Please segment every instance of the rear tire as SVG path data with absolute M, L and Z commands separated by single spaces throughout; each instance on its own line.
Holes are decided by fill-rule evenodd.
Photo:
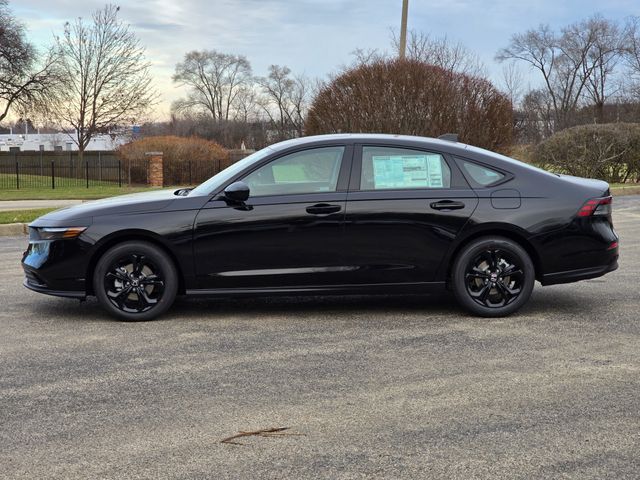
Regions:
M 102 307 L 112 316 L 125 321 L 144 321 L 153 319 L 165 312 L 174 302 L 178 288 L 178 276 L 174 263 L 163 250 L 150 243 L 142 241 L 129 241 L 117 245 L 108 250 L 98 261 L 93 276 L 94 291 Z
M 454 263 L 452 274 L 452 283 L 454 292 L 459 304 L 472 314 L 484 317 L 499 317 L 508 315 L 520 309 L 529 299 L 535 282 L 535 271 L 533 263 L 525 250 L 517 243 L 507 238 L 497 237 L 483 237 L 472 242 L 460 251 Z

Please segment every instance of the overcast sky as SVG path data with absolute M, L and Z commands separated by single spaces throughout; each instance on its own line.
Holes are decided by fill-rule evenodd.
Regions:
M 243 54 L 249 59 L 256 75 L 264 75 L 270 64 L 288 65 L 294 72 L 316 77 L 324 77 L 352 59 L 350 54 L 357 48 L 389 49 L 390 29 L 399 27 L 402 0 L 138 0 L 120 3 L 122 19 L 130 23 L 146 47 L 163 100 L 154 115 L 157 120 L 167 115 L 171 101 L 184 93 L 171 83 L 171 73 L 186 51 L 197 49 L 214 49 L 227 53 Z M 488 74 L 496 82 L 500 81 L 502 67 L 493 61 L 496 51 L 507 44 L 511 35 L 543 23 L 559 27 L 599 12 L 608 18 L 621 20 L 630 15 L 640 15 L 640 0 L 409 0 L 409 28 L 460 41 L 479 55 L 487 67 Z M 80 17 L 90 17 L 91 11 L 104 6 L 104 1 L 42 0 L 9 0 L 10 8 L 27 25 L 30 39 L 41 46 L 50 44 L 54 32 L 60 32 L 65 21 Z

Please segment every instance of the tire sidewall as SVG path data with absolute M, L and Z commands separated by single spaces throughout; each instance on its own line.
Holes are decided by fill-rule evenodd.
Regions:
M 484 237 L 469 244 L 459 253 L 454 264 L 452 281 L 454 293 L 459 303 L 467 310 L 476 315 L 486 317 L 497 317 L 509 315 L 522 307 L 529 299 L 535 283 L 535 271 L 533 263 L 525 249 L 512 240 L 502 237 Z M 505 250 L 518 257 L 525 274 L 521 292 L 517 299 L 504 307 L 491 308 L 480 305 L 468 294 L 465 279 L 467 264 L 480 253 L 489 249 Z
M 178 280 L 176 268 L 172 261 L 165 252 L 151 243 L 139 241 L 130 241 L 116 245 L 104 253 L 97 262 L 93 277 L 93 286 L 95 294 L 100 304 L 107 312 L 121 320 L 128 321 L 145 321 L 153 319 L 166 311 L 174 302 L 178 288 Z M 164 277 L 164 290 L 160 299 L 150 310 L 140 313 L 131 313 L 123 311 L 114 306 L 108 298 L 104 288 L 104 277 L 112 263 L 118 259 L 132 253 L 139 253 L 149 257 L 160 269 Z

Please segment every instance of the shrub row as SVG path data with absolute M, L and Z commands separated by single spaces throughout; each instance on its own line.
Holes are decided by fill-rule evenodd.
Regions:
M 129 171 L 133 183 L 147 183 L 146 152 L 163 152 L 163 173 L 165 185 L 184 185 L 200 183 L 230 164 L 230 156 L 228 151 L 215 142 L 195 137 L 159 136 L 154 136 L 136 140 L 121 146 L 117 151 L 118 156 L 122 160 L 125 171 Z
M 595 124 L 578 126 L 566 129 L 555 134 L 537 146 L 534 153 L 534 163 L 541 167 L 551 171 L 583 177 L 602 179 L 611 183 L 617 183 L 631 181 L 640 182 L 640 124 L 632 123 L 615 123 L 611 124 Z

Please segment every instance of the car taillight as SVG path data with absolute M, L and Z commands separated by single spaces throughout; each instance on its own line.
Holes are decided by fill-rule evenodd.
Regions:
M 595 216 L 606 216 L 611 215 L 612 211 L 612 199 L 611 195 L 606 197 L 594 198 L 587 201 L 581 208 L 578 212 L 578 216 L 582 217 Z

